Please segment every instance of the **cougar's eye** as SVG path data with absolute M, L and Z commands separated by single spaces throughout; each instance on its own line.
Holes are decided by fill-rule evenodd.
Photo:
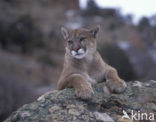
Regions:
M 80 41 L 84 41 L 85 39 L 85 37 L 81 37 L 80 40 Z
M 81 37 L 80 40 L 80 44 L 81 42 L 82 46 L 85 46 L 86 42 L 85 37 Z
M 69 40 L 68 43 L 69 45 L 73 44 L 73 41 Z

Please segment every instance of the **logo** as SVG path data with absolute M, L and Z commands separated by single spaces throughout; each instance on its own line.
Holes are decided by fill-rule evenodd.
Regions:
M 132 110 L 131 111 L 131 115 L 128 115 L 126 111 L 124 110 L 123 109 L 123 114 L 122 119 L 126 118 L 124 119 L 137 120 L 154 120 L 155 118 L 155 117 L 154 113 L 144 113 L 139 111 L 135 112 Z

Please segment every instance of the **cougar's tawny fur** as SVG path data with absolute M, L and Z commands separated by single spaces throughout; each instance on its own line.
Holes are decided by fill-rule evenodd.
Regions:
M 61 29 L 63 36 L 66 41 L 66 50 L 63 69 L 57 85 L 57 89 L 60 90 L 69 87 L 74 87 L 76 96 L 83 99 L 87 99 L 91 97 L 94 93 L 93 89 L 92 88 L 92 84 L 94 84 L 105 79 L 106 79 L 106 85 L 107 91 L 112 92 L 120 93 L 124 91 L 126 87 L 126 83 L 121 79 L 119 77 L 117 72 L 115 68 L 112 67 L 105 63 L 96 49 L 96 36 L 99 31 L 99 26 L 98 26 L 94 28 L 89 30 L 90 29 L 81 28 L 74 30 L 70 31 L 63 27 Z

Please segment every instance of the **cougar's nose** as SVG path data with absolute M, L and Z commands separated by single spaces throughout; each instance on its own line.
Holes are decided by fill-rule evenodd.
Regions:
M 73 49 L 75 52 L 79 52 L 77 51 L 81 48 L 78 46 L 74 46 Z

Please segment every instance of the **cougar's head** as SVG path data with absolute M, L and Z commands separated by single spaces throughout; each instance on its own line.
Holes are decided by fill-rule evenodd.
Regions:
M 88 55 L 89 54 L 90 54 L 96 51 L 96 36 L 99 31 L 100 27 L 98 26 L 92 29 L 89 29 L 81 28 L 73 30 L 69 30 L 63 27 L 61 29 L 63 36 L 66 41 L 66 53 L 67 53 L 71 56 L 77 59 L 81 59 Z

